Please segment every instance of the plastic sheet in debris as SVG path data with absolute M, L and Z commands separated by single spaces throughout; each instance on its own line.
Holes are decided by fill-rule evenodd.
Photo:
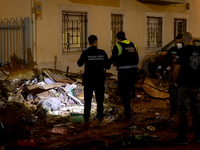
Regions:
M 44 109 L 49 110 L 50 107 L 51 109 L 52 110 L 56 110 L 60 107 L 61 103 L 61 102 L 60 98 L 56 97 L 49 97 L 49 98 L 39 101 L 38 105 L 40 105 L 41 104 Z
M 50 78 L 44 78 L 45 83 L 47 84 L 54 83 Z

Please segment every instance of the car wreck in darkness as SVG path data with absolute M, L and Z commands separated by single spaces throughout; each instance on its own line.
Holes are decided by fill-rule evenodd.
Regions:
M 159 50 L 153 55 L 149 58 L 148 67 L 148 71 L 151 77 L 157 77 L 157 76 L 159 72 L 159 70 L 160 70 L 164 60 L 165 56 L 166 55 L 168 50 L 170 50 L 170 48 L 174 47 L 176 43 L 176 41 L 174 40 L 170 41 L 169 43 Z M 200 38 L 194 38 L 193 43 L 195 46 L 200 47 Z M 166 77 L 170 69 L 169 66 L 166 70 Z

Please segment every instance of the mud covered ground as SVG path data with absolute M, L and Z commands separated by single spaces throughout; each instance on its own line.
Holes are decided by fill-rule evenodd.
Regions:
M 131 121 L 127 121 L 124 117 L 122 111 L 123 109 L 121 101 L 117 99 L 111 102 L 119 109 L 113 109 L 109 112 L 105 112 L 107 116 L 115 116 L 115 119 L 109 121 L 105 119 L 103 123 L 99 128 L 97 125 L 98 123 L 96 119 L 91 120 L 90 126 L 88 128 L 80 122 L 71 122 L 66 118 L 59 118 L 51 117 L 52 121 L 47 121 L 46 118 L 40 118 L 39 122 L 31 123 L 31 115 L 29 116 L 27 110 L 25 113 L 23 107 L 24 106 L 11 103 L 8 103 L 6 108 L 0 108 L 0 117 L 3 123 L 5 129 L 4 132 L 4 138 L 1 134 L 1 140 L 4 141 L 4 149 L 10 150 L 12 149 L 16 150 L 21 149 L 53 149 L 76 150 L 88 150 L 117 149 L 158 150 L 188 150 L 192 149 L 196 150 L 200 149 L 200 144 L 192 143 L 193 136 L 192 133 L 191 115 L 190 115 L 188 134 L 188 146 L 175 146 L 170 143 L 169 139 L 175 138 L 177 134 L 178 121 L 178 117 L 176 114 L 173 119 L 169 117 L 169 98 L 163 99 L 153 98 L 146 94 L 141 88 L 136 88 L 136 94 L 142 95 L 142 98 L 136 98 L 132 100 L 131 105 L 133 112 Z M 57 130 L 61 133 L 52 133 L 53 129 Z

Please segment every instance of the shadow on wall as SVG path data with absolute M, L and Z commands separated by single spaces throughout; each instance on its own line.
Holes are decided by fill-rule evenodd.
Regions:
M 170 6 L 172 5 L 160 5 L 162 4 L 159 5 L 155 3 L 154 4 L 142 3 L 144 5 L 154 11 L 163 12 Z

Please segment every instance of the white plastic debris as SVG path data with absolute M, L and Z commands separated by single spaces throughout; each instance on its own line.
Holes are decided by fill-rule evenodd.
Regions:
M 33 94 L 28 94 L 27 99 L 28 100 L 33 100 L 35 98 L 31 95 Z
M 43 82 L 39 82 L 35 85 L 45 85 L 46 83 L 42 81 Z
M 47 110 L 49 110 L 49 108 L 54 111 L 55 110 L 56 110 L 60 107 L 61 101 L 59 98 L 55 97 L 49 97 L 49 98 L 39 101 L 38 105 L 42 104 L 42 107 Z
M 54 83 L 50 78 L 44 78 L 45 83 L 47 84 Z

